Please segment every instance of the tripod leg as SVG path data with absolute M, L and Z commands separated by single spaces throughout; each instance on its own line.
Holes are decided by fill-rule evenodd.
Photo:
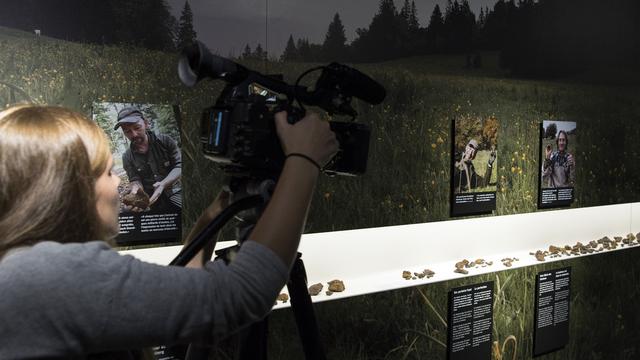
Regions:
M 310 360 L 325 360 L 326 356 L 322 344 L 320 340 L 320 336 L 310 296 L 308 292 L 306 273 L 301 257 L 299 252 L 294 264 L 287 287 L 290 295 L 292 308 L 305 354 L 305 359 Z
M 211 351 L 211 347 L 199 347 L 193 344 L 189 345 L 189 346 L 184 359 L 187 360 L 207 360 Z
M 241 332 L 237 359 L 242 360 L 267 360 L 268 321 L 268 317 L 259 322 L 253 324 Z

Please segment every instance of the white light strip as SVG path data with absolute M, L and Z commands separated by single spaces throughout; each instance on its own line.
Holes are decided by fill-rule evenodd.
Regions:
M 640 203 L 632 203 L 631 206 L 631 212 L 630 216 L 631 222 L 631 229 L 636 229 L 640 228 Z
M 549 245 L 564 246 L 580 242 L 584 243 L 604 237 L 624 236 L 640 231 L 640 203 L 548 211 L 504 216 L 496 216 L 418 224 L 321 233 L 303 235 L 300 247 L 310 284 L 321 282 L 325 287 L 320 295 L 311 298 L 315 302 L 324 301 L 419 285 L 509 269 L 500 260 L 507 257 L 520 259 L 513 263 L 511 269 L 541 263 L 528 253 L 538 250 L 548 250 Z M 180 246 L 169 247 L 124 251 L 120 253 L 134 255 L 144 261 L 167 265 L 179 252 Z M 493 261 L 493 265 L 483 268 L 471 268 L 468 275 L 454 273 L 455 263 L 464 259 L 472 261 L 480 258 L 489 261 Z M 402 278 L 402 271 L 420 272 L 426 268 L 437 272 L 431 279 L 406 280 Z M 343 292 L 326 296 L 327 282 L 334 279 L 343 280 L 347 289 Z M 227 247 L 236 243 L 228 241 L 219 243 L 216 249 Z M 289 307 L 289 303 L 279 303 L 275 308 Z M 564 257 L 546 261 L 570 259 L 577 256 Z

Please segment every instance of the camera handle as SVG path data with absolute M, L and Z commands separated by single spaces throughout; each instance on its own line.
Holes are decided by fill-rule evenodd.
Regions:
M 285 104 L 278 105 L 275 109 L 274 113 L 282 111 L 287 111 L 287 122 L 292 125 L 296 123 L 303 118 L 306 114 L 305 109 L 299 108 L 294 106 L 290 103 L 283 103 Z

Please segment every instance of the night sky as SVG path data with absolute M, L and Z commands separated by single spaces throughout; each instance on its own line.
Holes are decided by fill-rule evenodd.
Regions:
M 210 49 L 224 56 L 240 54 L 247 43 L 253 48 L 259 43 L 265 48 L 265 23 L 266 5 L 268 1 L 269 26 L 268 48 L 269 54 L 278 56 L 282 53 L 289 35 L 293 34 L 294 38 L 307 37 L 311 43 L 319 43 L 323 42 L 328 26 L 337 11 L 345 27 L 348 43 L 356 37 L 356 29 L 367 27 L 378 8 L 379 0 L 376 0 L 189 0 L 194 16 L 194 27 L 198 34 L 198 39 L 208 45 Z M 426 26 L 435 4 L 439 4 L 443 13 L 446 6 L 446 0 L 416 0 L 416 4 L 420 25 Z M 489 6 L 491 9 L 497 0 L 469 0 L 472 11 L 478 16 L 481 7 Z M 186 0 L 167 0 L 173 9 L 174 15 L 178 18 Z M 395 0 L 396 8 L 401 9 L 404 0 Z

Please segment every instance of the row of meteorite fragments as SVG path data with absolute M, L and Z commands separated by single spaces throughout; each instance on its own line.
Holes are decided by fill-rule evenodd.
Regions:
M 328 296 L 332 295 L 335 292 L 343 292 L 345 289 L 344 281 L 336 279 L 328 282 L 328 290 L 324 293 Z M 321 282 L 313 285 L 311 285 L 308 290 L 310 296 L 317 296 L 321 292 L 324 286 Z M 281 301 L 285 303 L 289 300 L 289 296 L 285 293 L 281 293 L 277 298 L 276 305 L 277 301 Z
M 600 239 L 591 241 L 585 244 L 578 242 L 572 246 L 569 245 L 561 246 L 550 245 L 548 250 L 540 250 L 528 253 L 540 261 L 544 261 L 548 258 L 558 258 L 563 256 L 582 255 L 597 253 L 608 250 L 613 250 L 620 247 L 640 245 L 640 233 L 636 234 L 629 233 L 626 237 L 622 237 L 616 236 L 613 240 L 608 237 L 604 237 Z M 464 259 L 455 264 L 454 272 L 467 275 L 470 268 L 484 268 L 493 265 L 493 261 L 487 261 L 484 259 L 478 259 L 474 261 Z M 403 271 L 402 276 L 405 280 L 428 279 L 434 276 L 435 272 L 429 269 L 425 269 L 420 272 Z M 345 290 L 344 282 L 336 279 L 328 282 L 329 289 L 324 293 L 329 296 L 336 292 L 341 292 Z M 308 291 L 311 296 L 316 296 L 320 294 L 323 288 L 323 283 L 317 283 L 309 287 Z M 502 265 L 506 267 L 511 267 L 513 263 L 519 261 L 519 258 L 501 258 Z M 278 296 L 277 300 L 286 303 L 289 299 L 287 294 L 283 293 Z
M 616 236 L 613 240 L 606 236 L 600 239 L 591 241 L 586 244 L 578 242 L 573 246 L 568 245 L 560 246 L 551 245 L 547 251 L 540 250 L 528 253 L 540 261 L 545 261 L 546 258 L 558 258 L 563 256 L 582 255 L 597 253 L 608 250 L 614 250 L 620 247 L 640 245 L 640 233 L 636 234 L 629 233 L 626 237 Z M 478 259 L 474 261 L 464 259 L 455 264 L 454 272 L 466 275 L 469 273 L 469 268 L 482 268 L 493 265 L 493 261 L 487 261 L 483 259 Z M 403 271 L 402 277 L 407 280 L 412 280 L 421 279 L 425 277 L 430 278 L 436 274 L 432 271 L 426 268 L 422 273 L 414 272 L 413 274 L 409 271 Z M 506 267 L 511 267 L 514 262 L 519 261 L 519 258 L 505 258 L 501 260 L 502 264 Z

